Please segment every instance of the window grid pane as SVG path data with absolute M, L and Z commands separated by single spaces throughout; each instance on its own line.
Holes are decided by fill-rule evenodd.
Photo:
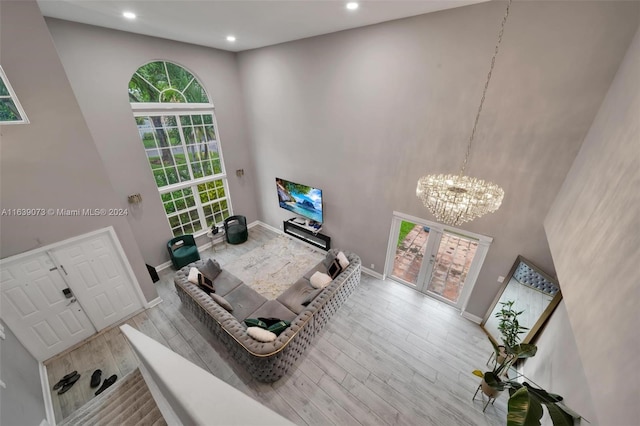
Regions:
M 222 162 L 213 113 L 184 113 L 171 114 L 164 113 L 135 117 L 140 137 L 156 184 L 160 191 L 167 186 L 188 183 L 196 179 L 208 178 L 212 180 L 182 189 L 160 194 L 164 209 L 174 236 L 197 232 L 215 224 L 220 224 L 232 214 L 229 207 L 224 166 Z M 190 72 L 177 65 L 161 61 L 156 61 L 139 68 L 132 78 L 129 87 L 129 93 L 135 102 L 177 102 L 184 108 L 189 108 L 188 102 L 209 103 L 206 93 Z

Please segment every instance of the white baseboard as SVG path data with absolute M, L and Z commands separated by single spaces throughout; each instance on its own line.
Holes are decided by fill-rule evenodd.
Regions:
M 462 311 L 461 314 L 463 317 L 477 324 L 481 324 L 481 323 L 483 319 L 482 318 L 469 313 L 470 312 L 464 311 Z
M 384 276 L 381 274 L 371 269 L 361 266 L 362 272 L 367 274 L 368 275 L 381 280 L 384 280 Z
M 46 367 L 42 362 L 39 362 L 39 370 L 44 401 L 46 418 L 46 419 L 42 421 L 51 426 L 56 426 L 55 415 L 52 402 L 49 383 L 48 378 Z
M 251 228 L 255 226 L 260 225 L 270 230 L 279 234 L 281 234 L 284 232 L 280 229 L 278 229 L 261 221 L 257 220 L 248 225 L 248 228 Z
M 160 304 L 163 300 L 162 298 L 158 297 L 146 303 L 145 308 L 148 309 L 152 308 Z
M 159 272 L 172 266 L 172 262 L 170 260 L 168 261 L 163 263 L 155 267 L 156 271 Z

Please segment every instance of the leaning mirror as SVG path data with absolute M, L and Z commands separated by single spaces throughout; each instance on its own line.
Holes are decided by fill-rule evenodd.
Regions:
M 495 315 L 502 307 L 501 303 L 514 301 L 513 307 L 514 311 L 524 311 L 518 318 L 521 325 L 528 328 L 521 336 L 521 343 L 530 343 L 560 301 L 562 297 L 557 280 L 544 272 L 531 262 L 519 255 L 504 281 L 504 285 L 494 300 L 492 307 L 482 323 L 483 328 L 492 340 L 498 344 L 502 344 L 501 334 L 498 328 L 498 320 Z

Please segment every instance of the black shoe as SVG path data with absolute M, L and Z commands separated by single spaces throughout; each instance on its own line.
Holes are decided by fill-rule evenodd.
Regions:
M 90 385 L 91 389 L 99 386 L 101 382 L 101 376 L 102 372 L 99 368 L 92 373 Z
M 79 374 L 75 370 L 70 373 L 66 375 L 57 383 L 53 386 L 53 390 L 56 390 L 60 388 L 68 381 L 77 374 Z
M 59 395 L 64 393 L 68 391 L 78 380 L 81 376 L 80 374 L 76 374 L 68 379 L 63 385 L 61 389 L 58 392 Z
M 102 385 L 95 393 L 96 396 L 103 392 L 105 390 L 116 382 L 117 378 L 117 375 L 113 375 L 106 379 L 105 379 Z

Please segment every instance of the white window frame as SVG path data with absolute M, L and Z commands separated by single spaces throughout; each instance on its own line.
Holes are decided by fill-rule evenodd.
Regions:
M 212 118 L 212 123 L 215 130 L 219 156 L 222 172 L 214 175 L 198 178 L 165 186 L 158 189 L 160 195 L 188 188 L 192 190 L 202 229 L 192 234 L 196 237 L 204 235 L 208 232 L 209 226 L 206 222 L 206 217 L 204 213 L 204 209 L 197 190 L 197 185 L 218 180 L 222 180 L 226 196 L 215 200 L 218 201 L 226 200 L 229 216 L 233 216 L 233 209 L 231 201 L 225 164 L 224 163 L 222 145 L 215 113 L 215 109 L 213 103 L 186 103 L 182 104 L 160 103 L 131 103 L 133 114 L 135 118 L 141 117 L 175 115 L 211 114 Z M 179 118 L 177 118 L 177 123 L 183 145 L 185 140 Z M 164 209 L 164 201 L 163 204 L 163 211 L 173 234 L 173 229 L 169 221 L 169 215 Z M 170 216 L 176 216 L 194 208 L 189 208 L 184 210 L 174 212 Z M 186 162 L 192 176 L 191 165 L 190 161 Z M 152 170 L 147 160 L 147 165 L 152 172 Z
M 22 120 L 4 121 L 0 121 L 0 125 L 19 124 L 28 124 L 29 122 L 28 118 L 24 110 L 3 69 L 0 64 L 0 77 L 4 83 L 10 95 L 0 95 L 0 98 L 7 98 L 11 100 L 17 108 Z

